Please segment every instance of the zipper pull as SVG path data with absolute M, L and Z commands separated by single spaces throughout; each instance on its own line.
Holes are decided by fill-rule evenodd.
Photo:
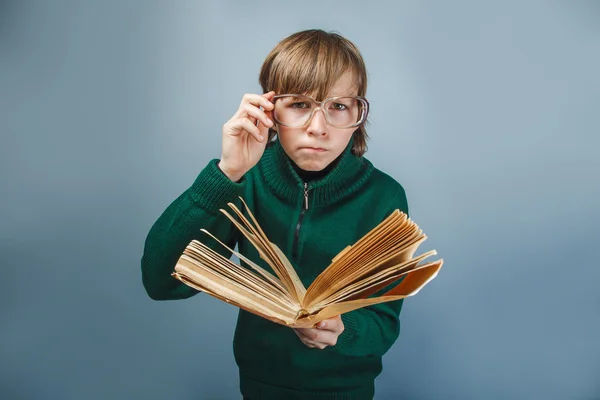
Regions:
M 306 183 L 304 183 L 304 209 L 307 210 L 308 210 L 308 184 Z

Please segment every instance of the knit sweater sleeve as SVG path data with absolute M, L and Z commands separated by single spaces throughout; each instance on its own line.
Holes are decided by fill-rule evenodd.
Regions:
M 403 303 L 403 299 L 363 308 L 340 315 L 345 329 L 338 338 L 335 346 L 328 347 L 329 350 L 350 356 L 383 356 L 391 347 L 398 338 L 400 331 L 400 323 L 399 316 Z M 392 201 L 392 210 L 399 209 L 408 215 L 408 205 L 404 189 L 400 186 Z
M 198 291 L 182 283 L 171 276 L 178 259 L 191 240 L 198 239 L 219 253 L 229 258 L 231 254 L 213 239 L 199 230 L 204 228 L 232 248 L 236 245 L 237 233 L 232 223 L 218 210 L 227 207 L 228 202 L 238 203 L 246 184 L 245 177 L 239 182 L 233 182 L 219 170 L 216 159 L 211 161 L 199 174 L 192 185 L 168 206 L 151 228 L 147 236 L 141 261 L 142 281 L 145 289 L 150 298 L 157 300 L 183 299 L 195 295 Z

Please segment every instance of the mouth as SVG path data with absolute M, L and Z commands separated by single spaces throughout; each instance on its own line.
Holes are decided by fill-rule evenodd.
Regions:
M 318 147 L 317 147 L 303 146 L 305 147 L 300 147 L 300 150 L 303 150 L 317 152 L 322 152 L 326 151 L 326 149 Z

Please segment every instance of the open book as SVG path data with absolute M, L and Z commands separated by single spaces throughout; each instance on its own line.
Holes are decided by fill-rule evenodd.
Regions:
M 220 210 L 233 223 L 258 251 L 262 259 L 273 269 L 274 275 L 226 245 L 206 230 L 201 229 L 247 264 L 251 268 L 245 268 L 226 258 L 197 240 L 191 241 L 177 262 L 173 276 L 187 285 L 255 314 L 280 324 L 292 327 L 311 327 L 320 321 L 370 305 L 401 299 L 415 294 L 437 275 L 443 263 L 442 259 L 431 263 L 419 264 L 425 258 L 437 254 L 435 249 L 413 258 L 417 248 L 426 238 L 418 226 L 403 213 L 396 209 L 383 221 L 354 244 L 343 249 L 309 287 L 305 288 L 290 262 L 278 247 L 269 241 L 242 199 L 250 220 L 232 203 L 228 204 L 239 218 L 240 223 L 225 210 Z M 386 293 L 372 296 L 403 277 L 402 281 Z

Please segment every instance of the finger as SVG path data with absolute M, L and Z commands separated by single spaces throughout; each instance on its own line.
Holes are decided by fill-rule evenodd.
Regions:
M 301 340 L 304 339 L 310 340 L 304 333 L 304 332 L 299 329 L 301 328 L 296 328 L 298 329 L 294 329 L 294 331 L 296 334 Z
M 304 332 L 298 333 L 302 335 L 301 338 L 304 337 L 312 342 L 319 343 L 332 346 L 336 344 L 339 334 L 337 331 L 317 329 L 318 328 L 304 328 Z
M 336 333 L 329 331 L 322 331 L 321 333 L 320 331 L 316 338 L 312 339 L 314 342 L 321 343 L 325 345 L 334 345 L 336 344 L 338 335 Z
M 299 338 L 304 342 L 316 343 L 320 341 L 315 339 L 317 339 L 316 334 L 309 329 L 307 329 L 304 331 L 295 330 Z
M 307 347 L 312 348 L 323 349 L 328 346 L 326 344 L 310 340 L 310 339 L 305 338 L 301 338 L 302 343 L 304 343 Z
M 300 328 L 296 329 L 297 333 L 303 337 L 305 337 L 310 340 L 312 340 L 316 339 L 318 333 L 319 333 L 317 329 L 311 328 Z
M 312 340 L 306 339 L 302 342 L 306 345 L 312 348 L 323 349 L 327 347 L 329 345 L 326 343 L 320 342 Z
M 310 343 L 309 347 L 314 348 L 320 349 L 321 350 L 326 348 L 327 346 L 326 344 L 313 342 L 311 343 Z
M 294 329 L 294 331 L 299 338 L 301 342 L 305 344 L 307 346 L 312 348 L 316 347 L 316 343 L 315 343 L 312 341 L 301 332 L 297 329 Z
M 256 121 L 260 120 L 267 130 L 275 124 L 271 121 L 272 116 L 271 112 L 274 106 L 271 102 L 262 96 L 254 95 L 245 95 L 240 106 L 235 114 L 233 118 L 241 118 L 248 117 L 255 126 L 261 125 Z M 269 92 L 272 98 L 275 92 Z
M 303 334 L 305 337 L 314 342 L 329 344 L 334 341 L 335 333 L 330 331 L 317 329 L 307 329 Z
M 260 132 L 264 137 L 268 137 L 270 127 L 271 128 L 275 128 L 275 124 L 273 121 L 272 111 L 265 111 L 265 113 L 267 117 L 272 123 L 272 125 L 268 126 L 269 125 L 264 125 L 261 121 L 258 125 L 259 130 Z
M 273 110 L 274 106 L 268 98 L 262 95 L 254 94 L 244 94 L 243 98 L 239 108 L 241 109 L 247 104 L 251 104 L 257 107 L 263 106 L 262 107 L 268 110 Z M 273 93 L 273 95 L 268 96 L 272 99 L 274 92 L 270 92 L 267 94 Z
M 241 128 L 246 131 L 254 137 L 257 141 L 262 142 L 264 138 L 262 134 L 260 132 L 259 128 L 252 123 L 249 118 L 240 118 L 239 123 Z
M 335 332 L 341 332 L 345 329 L 344 328 L 343 322 L 340 315 L 335 317 L 331 318 L 321 321 L 316 326 L 317 329 L 330 331 Z
M 319 338 L 318 340 L 312 339 L 301 332 L 295 331 L 302 342 L 308 346 L 311 347 L 322 349 L 330 345 L 335 345 L 337 341 L 334 337 L 326 337 L 323 339 Z
M 261 121 L 262 125 L 269 127 L 273 127 L 273 122 L 267 115 L 264 111 L 260 109 L 255 106 L 248 104 L 246 104 L 243 109 L 248 117 L 251 117 L 251 122 L 255 123 L 256 119 L 257 120 Z
M 333 320 L 327 319 L 329 320 L 324 320 L 320 322 L 316 325 L 316 329 L 317 329 L 325 331 L 334 331 L 337 325 L 335 320 Z
M 262 95 L 264 97 L 268 100 L 270 104 L 267 104 L 266 109 L 271 110 L 274 108 L 274 104 L 272 102 L 273 98 L 275 95 L 275 91 L 271 91 Z

